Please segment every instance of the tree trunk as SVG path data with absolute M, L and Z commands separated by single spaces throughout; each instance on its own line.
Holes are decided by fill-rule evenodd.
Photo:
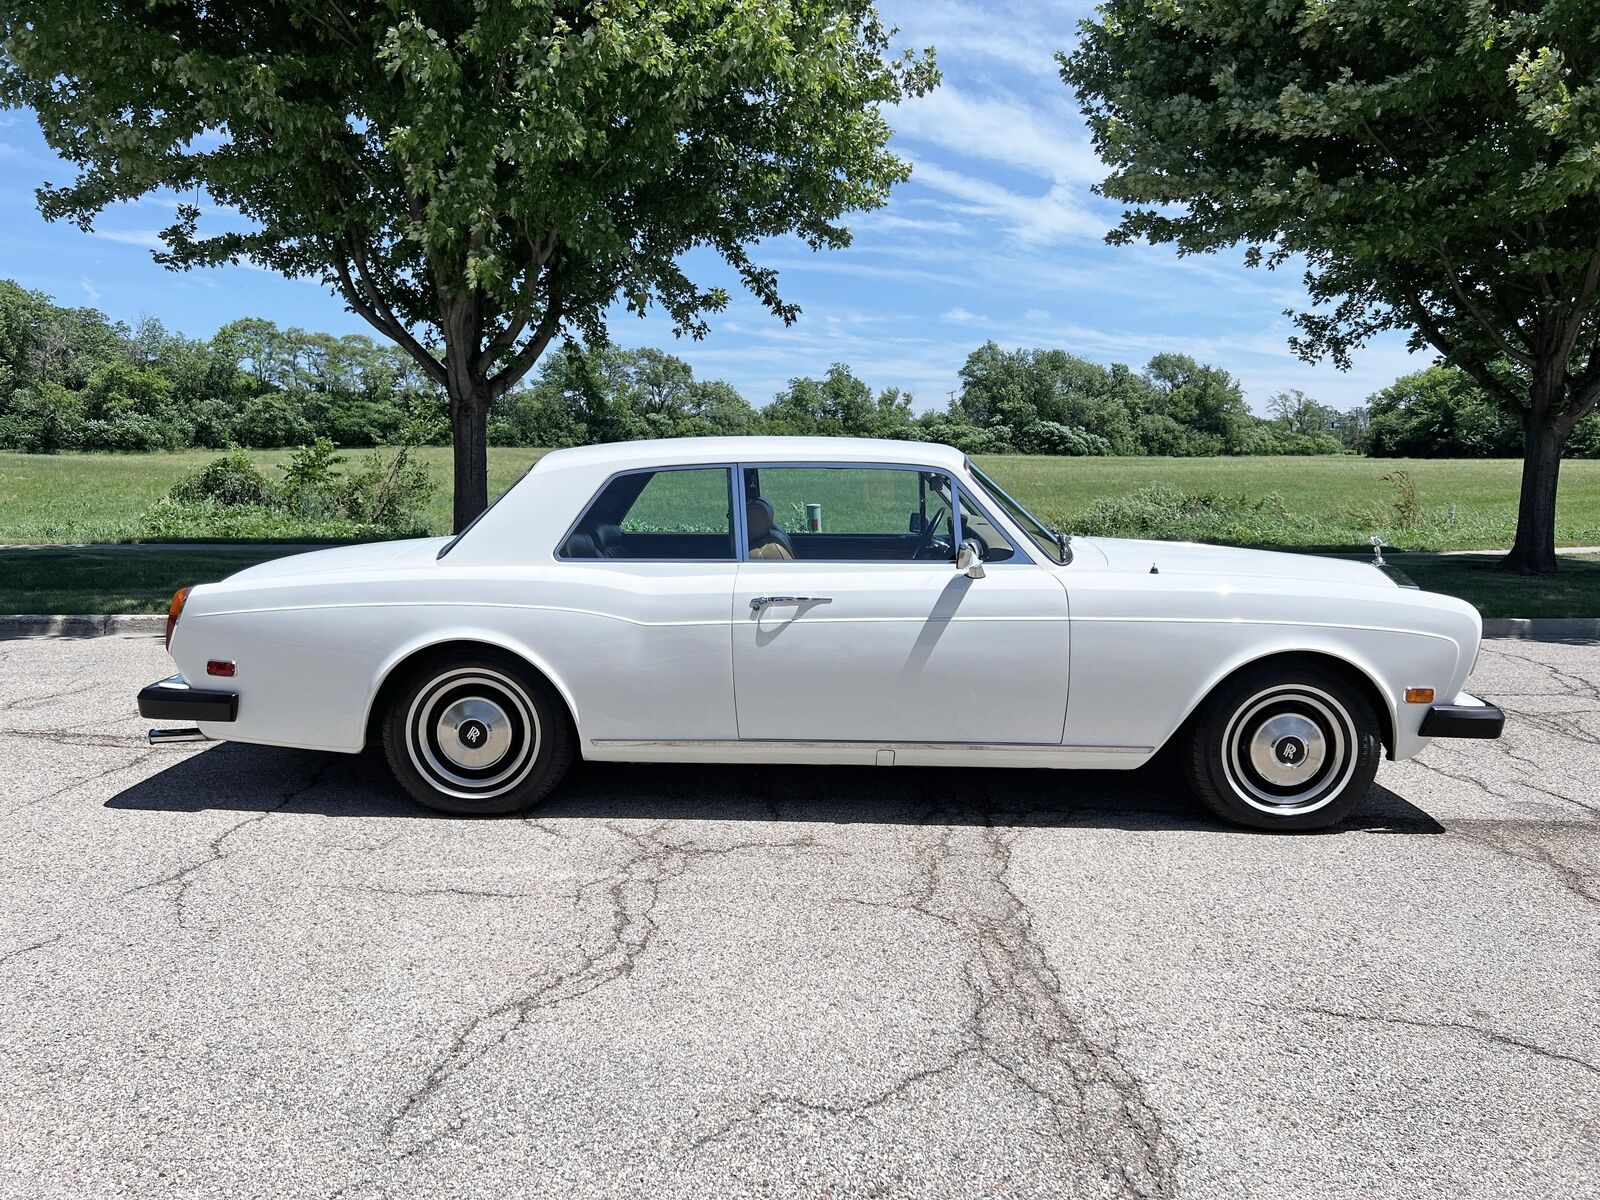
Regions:
M 1561 457 L 1568 432 L 1559 420 L 1533 410 L 1526 414 L 1524 458 L 1515 542 L 1510 552 L 1498 565 L 1498 569 L 1524 574 L 1554 575 L 1558 569 L 1558 557 L 1555 552 L 1556 497 Z
M 475 381 L 460 395 L 452 387 L 450 398 L 454 476 L 453 531 L 459 533 L 488 506 L 487 451 L 487 423 L 489 408 L 489 391 L 486 381 Z

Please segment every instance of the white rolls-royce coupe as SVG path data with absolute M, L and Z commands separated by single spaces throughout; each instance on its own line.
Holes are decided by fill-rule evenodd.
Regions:
M 954 449 L 915 442 L 762 437 L 648 441 L 552 451 L 458 537 L 347 546 L 288 557 L 178 592 L 168 613 L 167 643 L 181 673 L 139 692 L 142 715 L 196 726 L 152 731 L 151 741 L 218 739 L 352 753 L 380 740 L 399 783 L 422 804 L 456 814 L 510 814 L 546 797 L 576 754 L 591 760 L 1133 769 L 1173 742 L 1196 793 L 1221 818 L 1286 831 L 1330 825 L 1347 815 L 1370 788 L 1380 756 L 1411 757 L 1433 736 L 1497 737 L 1501 710 L 1461 691 L 1478 652 L 1482 621 L 1469 603 L 1417 590 L 1383 564 L 1187 544 L 1058 535 Z

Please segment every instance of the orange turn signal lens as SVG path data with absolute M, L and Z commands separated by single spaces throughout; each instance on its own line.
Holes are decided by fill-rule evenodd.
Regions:
M 189 593 L 191 589 L 187 586 L 179 589 L 175 592 L 169 604 L 165 628 L 165 645 L 169 650 L 175 627 L 186 602 Z
M 1433 702 L 1435 693 L 1433 688 L 1408 688 L 1405 692 L 1405 701 L 1410 704 L 1428 704 Z

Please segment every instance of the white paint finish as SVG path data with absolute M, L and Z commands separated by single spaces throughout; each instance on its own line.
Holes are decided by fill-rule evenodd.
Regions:
M 1065 591 L 1053 574 L 1036 565 L 993 566 L 983 580 L 973 580 L 945 563 L 813 563 L 795 560 L 742 563 L 735 588 L 733 650 L 739 733 L 742 738 L 889 742 L 1060 743 L 1066 706 L 1070 633 Z M 818 600 L 750 608 L 753 597 L 797 594 Z
M 179 669 L 200 681 L 209 657 L 238 662 L 239 721 L 201 726 L 213 738 L 350 751 L 362 748 L 371 701 L 393 665 L 429 645 L 476 640 L 522 656 L 547 675 L 573 709 L 586 756 L 647 761 L 878 762 L 878 750 L 893 750 L 896 765 L 1137 766 L 1231 670 L 1271 654 L 1311 650 L 1348 663 L 1372 680 L 1396 726 L 1396 757 L 1409 757 L 1426 743 L 1415 733 L 1426 708 L 1395 703 L 1406 687 L 1431 687 L 1442 697 L 1459 692 L 1475 658 L 1482 625 L 1474 609 L 1455 599 L 1400 588 L 1363 563 L 1155 542 L 1079 538 L 1067 567 L 992 564 L 984 580 L 970 580 L 943 564 L 766 562 L 691 564 L 555 560 L 556 543 L 604 481 L 621 470 L 721 462 L 897 463 L 946 470 L 981 498 L 957 451 L 914 443 L 762 438 L 692 440 L 595 447 L 551 453 L 440 560 L 444 539 L 339 548 L 286 558 L 193 590 L 172 646 Z M 832 603 L 751 616 L 748 600 L 758 594 L 830 596 Z M 988 504 L 1008 537 L 1023 545 L 1023 534 Z

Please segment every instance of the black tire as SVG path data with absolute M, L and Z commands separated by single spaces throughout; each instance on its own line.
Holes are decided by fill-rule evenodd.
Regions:
M 463 655 L 438 654 L 413 667 L 392 694 L 383 717 L 382 740 L 390 768 L 404 789 L 422 805 L 452 815 L 503 815 L 522 811 L 539 802 L 560 782 L 572 759 L 574 735 L 566 707 L 547 682 L 516 657 L 479 650 Z
M 1181 758 L 1192 789 L 1211 811 L 1228 822 L 1259 829 L 1299 832 L 1328 827 L 1346 818 L 1370 791 L 1383 751 L 1380 720 L 1363 692 L 1339 672 L 1310 664 L 1265 664 L 1230 677 L 1210 695 L 1186 730 Z

